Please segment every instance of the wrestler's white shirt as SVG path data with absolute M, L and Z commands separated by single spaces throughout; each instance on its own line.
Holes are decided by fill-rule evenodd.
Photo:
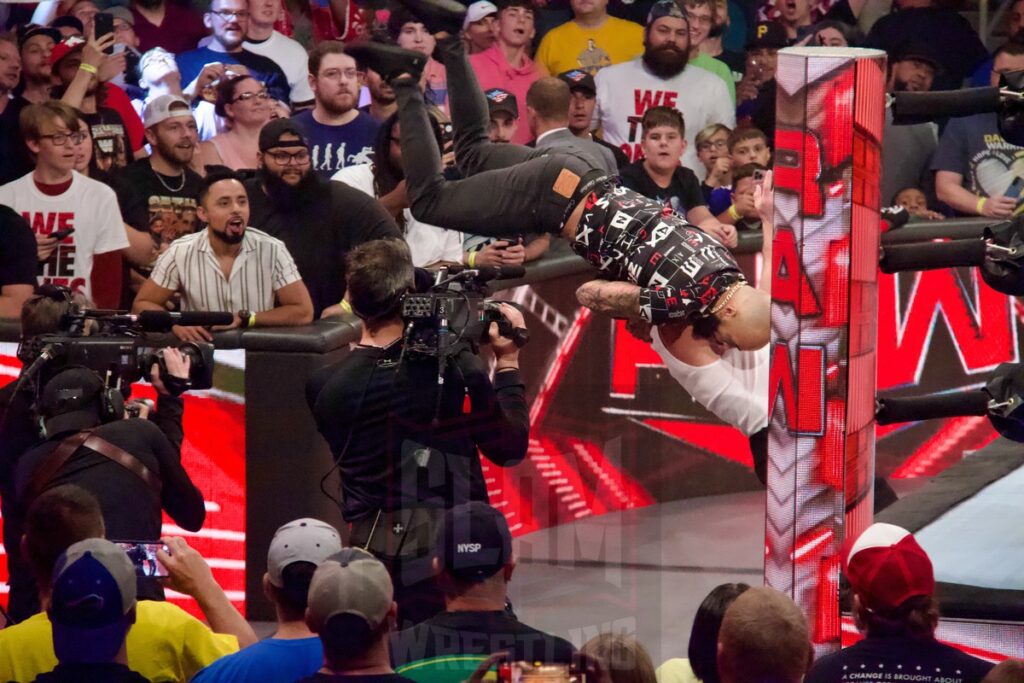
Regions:
M 729 349 L 717 360 L 705 366 L 692 366 L 674 357 L 661 340 L 657 327 L 652 329 L 653 346 L 674 379 L 699 403 L 722 420 L 738 429 L 748 436 L 766 428 L 768 421 L 769 345 L 753 351 Z

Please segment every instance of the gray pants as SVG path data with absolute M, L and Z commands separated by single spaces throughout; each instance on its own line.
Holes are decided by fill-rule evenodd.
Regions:
M 397 97 L 403 163 L 411 211 L 416 220 L 454 230 L 489 236 L 510 237 L 525 233 L 559 232 L 570 198 L 555 190 L 556 182 L 564 169 L 581 178 L 595 169 L 578 156 L 510 144 L 494 144 L 488 138 L 489 116 L 487 102 L 458 38 L 441 41 L 440 47 L 447 72 L 449 102 L 454 130 L 454 152 L 463 180 L 447 181 L 441 173 L 441 158 L 419 85 L 410 79 L 400 79 L 392 84 Z

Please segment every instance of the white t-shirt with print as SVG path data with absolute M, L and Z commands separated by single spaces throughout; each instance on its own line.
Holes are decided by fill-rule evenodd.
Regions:
M 115 193 L 109 186 L 72 171 L 72 182 L 68 190 L 57 196 L 48 196 L 37 188 L 30 173 L 0 187 L 0 203 L 11 207 L 23 216 L 36 234 L 46 234 L 74 227 L 75 232 L 60 243 L 48 260 L 43 263 L 40 284 L 49 283 L 68 286 L 72 291 L 82 293 L 92 303 L 91 272 L 95 255 L 122 250 L 130 245 Z
M 659 78 L 647 70 L 640 57 L 631 61 L 603 68 L 595 76 L 597 95 L 593 127 L 602 127 L 604 141 L 620 147 L 634 162 L 642 157 L 641 145 L 642 135 L 641 119 L 647 109 L 656 106 L 672 106 L 683 114 L 687 146 L 681 158 L 682 164 L 696 173 L 702 181 L 707 171 L 697 158 L 694 140 L 696 134 L 706 126 L 715 123 L 726 125 L 731 129 L 735 127 L 735 111 L 727 87 L 720 77 L 706 70 L 689 65 L 683 72 L 669 79 Z
M 441 261 L 461 263 L 463 250 L 463 233 L 420 222 L 413 217 L 409 209 L 404 209 L 405 227 L 405 239 L 410 248 L 414 267 L 425 267 Z M 332 176 L 332 180 L 342 182 L 371 196 L 376 197 L 373 180 L 373 168 L 370 163 L 344 167 Z

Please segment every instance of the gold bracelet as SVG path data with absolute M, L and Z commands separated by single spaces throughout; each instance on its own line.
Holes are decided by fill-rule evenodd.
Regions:
M 79 69 L 86 72 L 91 74 L 96 75 L 98 72 L 96 67 L 90 64 L 84 62 L 79 65 Z
M 339 304 L 343 311 L 344 312 L 350 314 L 354 312 L 349 301 L 343 298 Z
M 469 253 L 466 263 L 470 268 L 474 268 L 475 266 L 476 257 L 478 252 L 474 251 Z
M 740 221 L 742 217 L 738 212 L 735 205 L 733 203 L 728 209 L 727 214 L 735 221 Z
M 247 327 L 252 328 L 256 326 L 256 312 L 250 312 L 247 322 Z
M 985 204 L 987 200 L 987 197 L 979 197 L 979 198 L 976 204 L 976 213 L 980 215 L 984 215 L 983 213 Z

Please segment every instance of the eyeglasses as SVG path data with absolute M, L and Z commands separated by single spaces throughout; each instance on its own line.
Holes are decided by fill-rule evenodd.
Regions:
M 308 162 L 310 158 L 308 150 L 303 149 L 292 153 L 281 151 L 275 151 L 267 152 L 267 155 L 274 160 L 274 162 L 280 165 L 302 165 Z
M 225 20 L 232 17 L 239 19 L 247 19 L 250 15 L 249 11 L 245 10 L 210 10 L 210 13 L 216 15 Z
M 701 16 L 687 11 L 687 18 L 689 23 L 694 23 L 711 26 L 712 22 L 712 16 Z
M 80 132 L 68 133 L 61 133 L 46 135 L 41 135 L 38 137 L 50 139 L 55 146 L 64 146 L 69 140 L 74 144 L 80 144 L 85 140 L 86 136 L 85 132 L 78 131 Z
M 703 151 L 704 150 L 712 149 L 721 150 L 727 149 L 728 144 L 728 140 L 718 140 L 716 141 L 705 141 L 698 145 L 698 149 Z
M 354 68 L 349 68 L 347 69 L 331 69 L 323 72 L 317 77 L 335 81 L 348 80 L 352 80 L 357 78 L 359 71 Z
M 232 103 L 240 101 L 247 101 L 254 98 L 258 98 L 262 100 L 267 100 L 270 96 L 267 90 L 263 90 L 258 92 L 247 92 L 239 94 L 238 96 L 231 101 Z

